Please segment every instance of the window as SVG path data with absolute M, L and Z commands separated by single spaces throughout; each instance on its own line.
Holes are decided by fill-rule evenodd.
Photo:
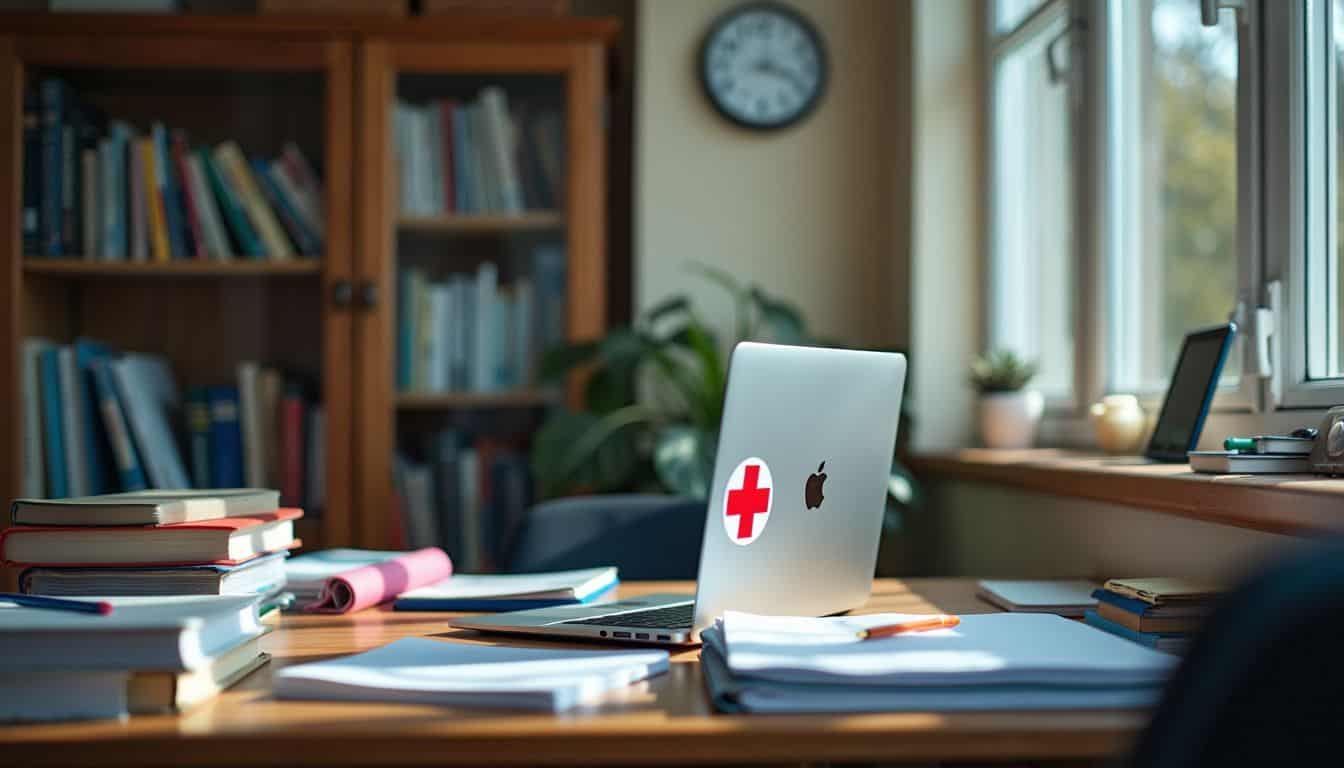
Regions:
M 1232 13 L 1222 14 L 1216 28 L 1202 25 L 1199 0 L 1127 0 L 1110 4 L 1108 21 L 1116 47 L 1107 70 L 1109 149 L 1114 159 L 1107 177 L 1116 206 L 1109 219 L 1113 246 L 1107 268 L 1111 295 L 1107 309 L 1110 358 L 1106 378 L 1110 389 L 1131 392 L 1163 392 L 1187 332 L 1226 321 L 1235 311 L 1238 299 L 1238 245 L 1237 22 Z M 1240 356 L 1232 355 L 1226 364 L 1224 384 L 1236 385 Z
M 993 242 L 991 308 L 991 346 L 1013 350 L 1040 364 L 1037 386 L 1057 401 L 1069 398 L 1074 386 L 1073 284 L 1072 169 L 1072 123 L 1069 93 L 1061 63 L 1069 20 L 1063 13 L 1056 14 L 1006 47 L 994 68 L 993 193 Z M 1000 5 L 1012 7 L 1021 5 L 1010 0 Z

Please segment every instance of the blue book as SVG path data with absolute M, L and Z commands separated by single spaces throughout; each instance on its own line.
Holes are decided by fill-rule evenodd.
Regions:
M 109 358 L 101 358 L 93 361 L 90 369 L 97 395 L 96 400 L 106 434 L 110 443 L 116 467 L 120 489 L 124 492 L 143 490 L 147 488 L 145 474 L 131 437 L 125 414 L 115 389 L 109 367 Z
M 422 611 L 502 612 L 587 604 L 599 601 L 612 593 L 618 585 L 619 581 L 614 581 L 599 590 L 580 598 L 508 598 L 441 598 L 421 597 L 408 594 L 396 599 L 393 610 Z M 458 575 L 459 579 L 466 578 Z
M 295 205 L 284 192 L 283 188 L 275 182 L 273 171 L 262 159 L 254 158 L 250 161 L 255 176 L 262 191 L 299 253 L 306 256 L 315 256 L 320 253 L 321 245 L 319 236 L 308 228 Z
M 83 425 L 86 479 L 90 496 L 114 492 L 116 488 L 111 469 L 114 463 L 113 448 L 98 412 L 99 398 L 92 370 L 95 361 L 109 359 L 114 353 L 107 345 L 89 339 L 78 339 L 74 346 L 75 361 L 79 376 L 76 411 Z
M 467 107 L 463 105 L 455 105 L 451 112 L 452 152 L 454 204 L 458 213 L 475 213 L 475 201 L 471 193 L 470 168 L 468 153 L 470 144 Z
M 62 407 L 60 395 L 60 377 L 59 346 L 42 350 L 39 356 L 39 376 L 44 435 L 43 443 L 46 450 L 47 485 L 47 498 L 64 498 L 68 496 Z
M 228 386 L 211 387 L 208 394 L 210 423 L 209 444 L 210 468 L 210 488 L 234 488 L 244 486 L 243 445 L 239 415 L 239 395 L 236 388 Z
M 1092 592 L 1092 597 L 1099 601 L 1104 602 L 1136 615 L 1143 615 L 1156 606 L 1135 598 L 1126 597 L 1104 589 L 1098 589 Z
M 1095 628 L 1157 650 L 1169 653 L 1178 653 L 1188 646 L 1191 636 L 1187 633 L 1145 633 L 1136 631 L 1100 616 L 1092 609 L 1086 609 L 1084 616 L 1084 621 Z
M 109 146 L 106 167 L 109 178 L 105 181 L 104 188 L 106 192 L 101 203 L 103 210 L 103 236 L 105 244 L 105 255 L 114 260 L 125 261 L 129 254 L 129 181 L 127 163 L 128 147 L 135 133 L 129 124 L 118 121 L 111 124 L 108 142 Z
M 260 240 L 231 185 L 224 177 L 210 150 L 201 147 L 198 153 L 210 186 L 220 209 L 228 230 L 232 235 L 238 252 L 254 259 L 264 259 L 265 255 Z
M 176 182 L 173 170 L 173 158 L 168 143 L 167 131 L 161 122 L 152 124 L 151 134 L 155 156 L 156 175 L 155 184 L 162 201 L 172 257 L 176 259 L 191 258 L 194 253 L 190 240 L 190 234 L 187 230 L 188 225 L 182 203 L 181 190 Z
M 38 255 L 42 253 L 42 240 L 41 217 L 43 188 L 42 163 L 43 132 L 42 127 L 42 113 L 37 92 L 33 89 L 27 89 L 24 94 L 23 111 L 23 162 L 21 223 L 22 237 L 22 256 Z
M 64 130 L 66 103 L 66 87 L 62 80 L 48 79 L 40 82 L 41 136 L 41 168 L 42 172 L 40 216 L 42 255 L 59 257 L 63 254 L 64 214 L 63 200 L 65 171 L 64 164 Z
M 187 424 L 189 456 L 189 469 L 194 487 L 203 488 L 218 487 L 211 484 L 212 464 L 210 453 L 211 422 L 209 396 L 205 389 L 198 388 L 189 391 L 186 397 L 184 410 Z

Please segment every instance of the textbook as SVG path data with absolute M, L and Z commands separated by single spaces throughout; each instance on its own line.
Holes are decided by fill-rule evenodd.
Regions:
M 29 608 L 0 599 L 0 679 L 14 672 L 61 670 L 152 670 L 185 671 L 203 668 L 216 656 L 264 632 L 258 616 L 262 595 L 240 596 L 109 597 L 99 598 L 113 604 L 113 612 L 107 615 Z
M 285 553 L 281 552 L 255 558 L 237 565 L 204 564 L 200 565 L 143 567 L 55 568 L 48 567 L 28 568 L 20 574 L 20 587 L 24 593 L 64 597 L 120 595 L 124 596 L 179 595 L 240 595 L 271 594 L 285 588 Z
M 14 526 L 0 533 L 0 549 L 6 562 L 13 564 L 77 566 L 98 565 L 139 565 L 158 564 L 191 565 L 206 563 L 237 564 L 259 555 L 297 547 L 300 543 L 294 536 L 293 521 L 303 515 L 299 509 L 280 509 L 273 512 L 248 516 L 147 527 Z
M 11 507 L 12 522 L 17 525 L 104 526 L 127 525 L 164 525 L 244 516 L 275 511 L 279 506 L 279 491 L 265 489 L 220 489 L 216 490 L 151 490 L 52 500 L 36 499 L 17 499 Z
M 1088 625 L 1147 647 L 1169 654 L 1181 654 L 1191 643 L 1191 635 L 1187 632 L 1158 633 L 1154 632 L 1139 632 L 1101 616 L 1094 610 L 1089 609 L 1085 615 L 1085 621 Z

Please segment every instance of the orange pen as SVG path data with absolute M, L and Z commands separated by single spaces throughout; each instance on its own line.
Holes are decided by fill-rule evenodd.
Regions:
M 934 617 L 875 627 L 864 630 L 860 630 L 857 634 L 859 640 L 878 639 L 911 632 L 919 632 L 954 627 L 960 624 L 959 617 L 951 615 L 939 615 Z

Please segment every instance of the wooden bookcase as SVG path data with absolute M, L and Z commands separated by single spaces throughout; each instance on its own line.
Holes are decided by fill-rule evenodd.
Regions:
M 481 17 L 409 19 L 295 16 L 117 16 L 0 13 L 0 196 L 0 237 L 5 249 L 0 274 L 0 357 L 7 371 L 0 379 L 0 499 L 18 496 L 22 477 L 21 345 L 24 337 L 43 336 L 63 343 L 85 334 L 122 348 L 167 356 L 181 387 L 230 382 L 241 360 L 260 360 L 296 369 L 318 381 L 326 417 L 326 506 L 299 531 L 309 545 L 385 545 L 398 417 L 435 419 L 458 410 L 537 408 L 554 400 L 538 392 L 397 394 L 394 388 L 397 244 L 401 232 L 447 241 L 528 235 L 562 237 L 567 256 L 567 337 L 595 337 L 605 329 L 605 47 L 617 25 L 605 19 Z M 200 144 L 235 138 L 252 152 L 271 153 L 284 141 L 296 140 L 320 170 L 329 220 L 321 258 L 287 263 L 179 261 L 160 264 L 24 258 L 20 228 L 23 92 L 29 82 L 55 72 L 108 114 L 144 125 L 155 119 L 183 128 Z M 556 78 L 563 92 L 568 147 L 565 209 L 508 216 L 400 217 L 389 129 L 398 78 L 406 73 L 492 76 L 539 75 Z

